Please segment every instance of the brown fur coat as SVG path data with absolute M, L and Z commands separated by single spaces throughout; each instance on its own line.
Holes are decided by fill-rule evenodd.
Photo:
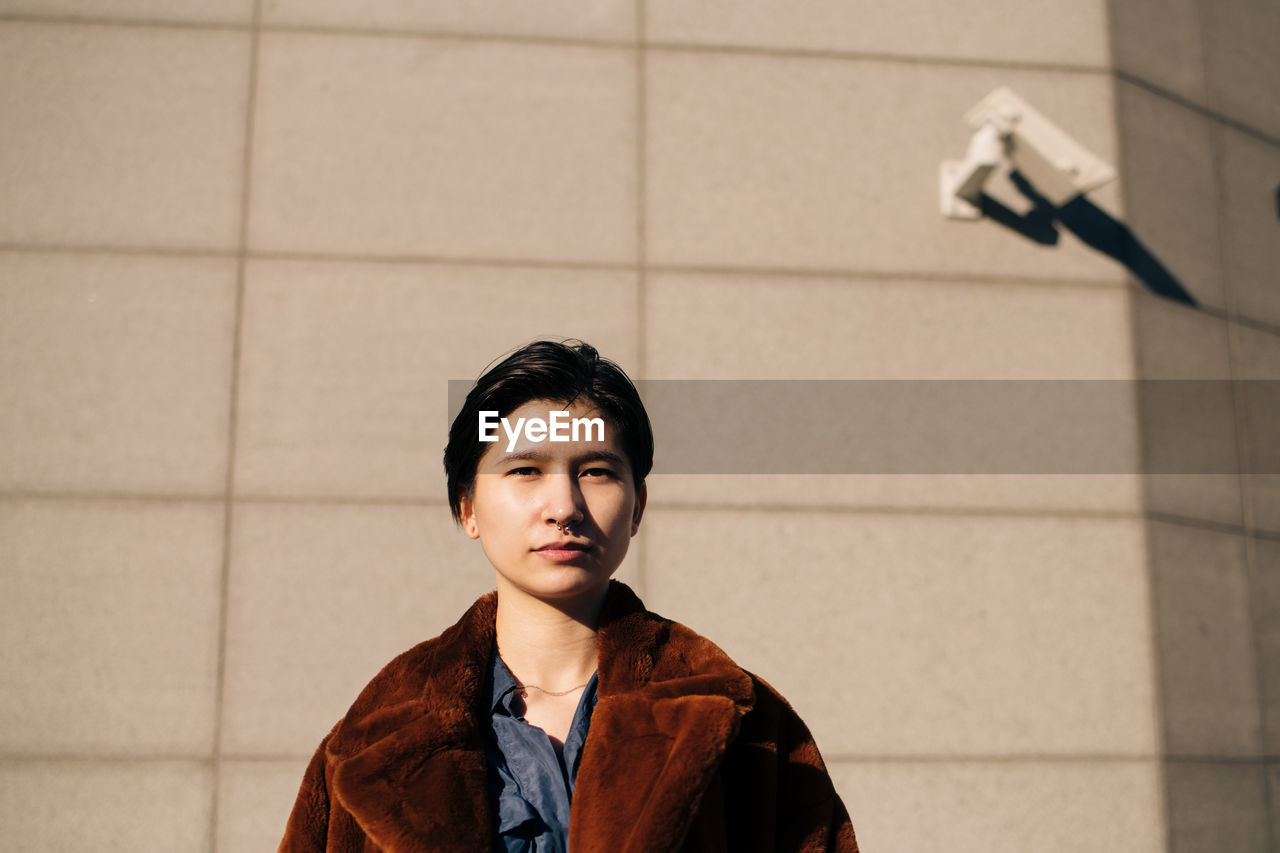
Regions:
M 598 699 L 578 772 L 570 819 L 570 848 L 577 853 L 661 851 L 857 851 L 853 829 L 808 730 L 787 703 L 769 685 L 740 669 L 715 645 L 684 627 L 647 611 L 628 587 L 614 581 L 602 611 L 598 639 Z M 318 749 L 304 777 L 280 850 L 408 853 L 489 852 L 493 843 L 480 710 L 485 671 L 494 641 L 495 592 L 479 599 L 453 627 L 396 658 L 371 682 Z

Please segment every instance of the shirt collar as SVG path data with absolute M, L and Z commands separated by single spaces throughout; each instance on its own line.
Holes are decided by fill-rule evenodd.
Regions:
M 502 660 L 495 645 L 491 658 L 488 677 L 488 685 L 489 691 L 486 705 L 491 715 L 500 711 L 511 716 L 517 716 L 513 711 L 513 704 L 517 694 L 522 687 Z

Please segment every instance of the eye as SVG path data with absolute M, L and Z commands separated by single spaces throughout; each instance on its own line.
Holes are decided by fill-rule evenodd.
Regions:
M 508 470 L 507 472 L 508 476 L 527 477 L 536 475 L 540 472 L 538 468 L 531 466 L 523 466 Z
M 607 468 L 601 467 L 593 467 L 584 470 L 581 475 L 585 478 L 594 479 L 600 479 L 613 478 L 615 475 L 613 471 Z

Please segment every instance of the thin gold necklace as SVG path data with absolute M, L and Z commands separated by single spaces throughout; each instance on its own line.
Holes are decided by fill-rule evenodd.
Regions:
M 525 684 L 519 685 L 519 689 L 522 691 L 522 695 L 527 695 L 527 689 L 535 689 L 547 695 L 554 696 L 564 696 L 585 687 L 590 682 L 586 682 L 563 691 L 551 691 L 537 685 L 531 684 Z

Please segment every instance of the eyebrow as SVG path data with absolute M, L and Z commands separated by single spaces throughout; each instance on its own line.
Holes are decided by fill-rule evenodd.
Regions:
M 574 463 L 581 464 L 595 462 L 608 462 L 616 465 L 623 466 L 628 464 L 625 458 L 611 451 L 595 450 L 574 459 Z M 534 447 L 524 450 L 503 455 L 497 462 L 502 463 L 525 460 L 534 461 L 545 461 L 550 457 L 544 452 Z

